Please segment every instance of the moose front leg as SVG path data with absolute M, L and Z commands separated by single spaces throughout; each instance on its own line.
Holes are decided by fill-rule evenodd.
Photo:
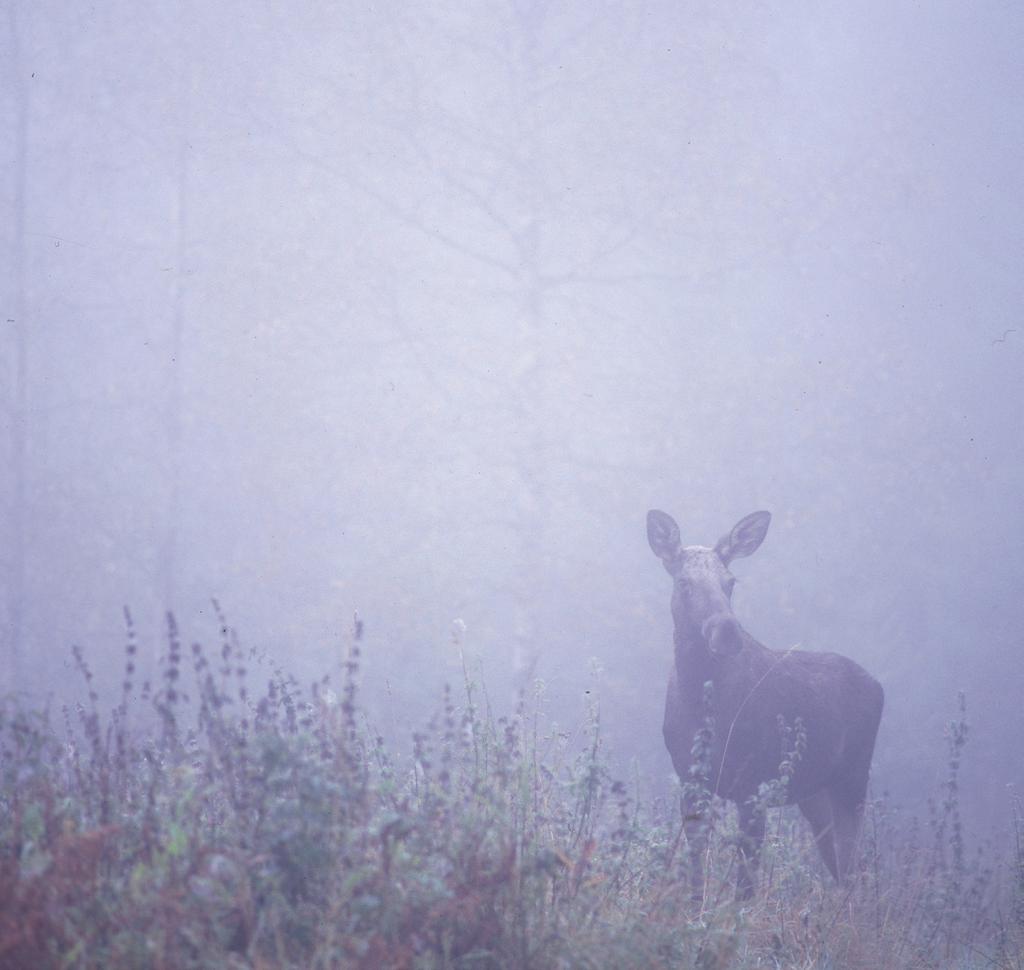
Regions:
M 738 867 L 736 891 L 736 900 L 741 901 L 750 899 L 754 893 L 760 853 L 765 835 L 765 813 L 749 803 L 738 803 L 739 827 L 738 854 Z
M 708 847 L 711 821 L 709 798 L 683 794 L 680 800 L 683 829 L 687 844 L 688 874 L 692 901 L 699 906 L 703 904 L 705 896 L 705 883 L 704 862 Z

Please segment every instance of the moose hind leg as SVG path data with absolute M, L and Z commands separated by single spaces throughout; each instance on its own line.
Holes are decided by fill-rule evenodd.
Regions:
M 857 859 L 857 850 L 868 784 L 869 761 L 865 760 L 862 764 L 857 764 L 851 772 L 835 783 L 829 791 L 829 798 L 835 823 L 835 840 L 838 868 L 838 877 L 841 882 L 847 881 L 854 869 Z
M 835 824 L 831 799 L 827 792 L 822 791 L 798 802 L 799 808 L 811 826 L 817 846 L 822 858 L 833 877 L 838 881 L 840 876 L 835 840 Z
M 838 868 L 838 879 L 845 882 L 851 874 L 857 860 L 856 853 L 866 797 L 874 738 L 873 734 L 869 737 L 870 743 L 864 743 L 851 756 L 844 772 L 834 779 L 828 792 L 835 828 L 834 836 Z
M 857 861 L 857 848 L 866 799 L 871 763 L 878 729 L 884 704 L 884 693 L 881 685 L 869 679 L 861 688 L 859 707 L 861 715 L 856 725 L 852 726 L 846 737 L 847 743 L 843 766 L 833 777 L 829 786 L 829 796 L 835 822 L 835 840 L 840 881 L 849 880 Z
M 835 840 L 838 870 L 838 880 L 844 883 L 848 881 L 854 869 L 857 857 L 856 853 L 860 831 L 864 805 L 863 800 L 853 804 L 840 793 L 835 793 L 830 796 L 832 804 L 832 813 L 835 820 Z
M 736 900 L 747 900 L 753 896 L 760 853 L 765 834 L 765 813 L 746 803 L 738 804 L 740 836 L 738 850 L 738 867 L 736 893 Z

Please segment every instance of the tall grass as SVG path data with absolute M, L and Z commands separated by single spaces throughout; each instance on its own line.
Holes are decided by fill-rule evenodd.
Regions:
M 325 679 L 306 691 L 284 672 L 245 652 L 225 623 L 215 652 L 184 645 L 173 619 L 168 621 L 167 648 L 156 684 L 137 684 L 135 636 L 128 616 L 125 667 L 117 704 L 105 712 L 85 656 L 74 653 L 85 697 L 55 725 L 45 714 L 6 703 L 0 711 L 0 968 L 479 968 L 780 967 L 809 968 L 1024 967 L 1024 813 L 1018 800 L 1013 809 L 1016 842 L 1008 865 L 969 848 L 959 809 L 959 771 L 968 733 L 963 704 L 947 729 L 947 778 L 925 823 L 914 825 L 880 799 L 868 805 L 860 875 L 842 890 L 827 882 L 808 834 L 792 810 L 775 808 L 804 742 L 800 725 L 784 726 L 779 784 L 761 793 L 769 824 L 758 898 L 741 908 L 733 902 L 736 820 L 709 802 L 704 901 L 692 902 L 685 839 L 675 802 L 643 799 L 641 779 L 613 779 L 604 758 L 598 704 L 588 708 L 582 733 L 571 737 L 546 720 L 539 690 L 505 714 L 494 713 L 483 686 L 464 664 L 459 688 L 444 688 L 435 717 L 396 752 L 372 729 L 358 702 L 362 624 L 354 626 L 337 685 Z

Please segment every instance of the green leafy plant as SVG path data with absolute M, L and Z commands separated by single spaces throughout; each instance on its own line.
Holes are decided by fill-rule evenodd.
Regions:
M 968 734 L 964 704 L 947 729 L 948 772 L 930 820 L 915 826 L 881 798 L 868 805 L 860 876 L 848 890 L 837 890 L 823 877 L 809 838 L 791 810 L 778 807 L 808 741 L 802 724 L 780 724 L 780 776 L 758 793 L 758 809 L 771 818 L 760 895 L 740 909 L 732 900 L 736 821 L 709 794 L 714 695 L 708 687 L 705 721 L 694 739 L 694 768 L 685 793 L 702 814 L 706 892 L 699 906 L 691 898 L 682 821 L 675 801 L 644 797 L 645 780 L 614 778 L 605 759 L 599 705 L 591 699 L 579 730 L 568 732 L 547 720 L 539 683 L 506 714 L 493 714 L 484 687 L 464 663 L 460 689 L 444 688 L 435 717 L 396 750 L 374 732 L 358 702 L 363 626 L 355 625 L 342 662 L 338 686 L 325 679 L 306 690 L 275 666 L 245 650 L 225 622 L 215 654 L 184 643 L 172 618 L 158 682 L 137 686 L 135 633 L 128 615 L 124 676 L 114 707 L 104 714 L 92 672 L 80 650 L 73 655 L 85 688 L 85 702 L 64 710 L 62 727 L 9 701 L 0 706 L 0 968 L 315 968 L 808 967 L 905 968 L 973 965 L 1019 969 L 1024 887 L 1019 800 L 1015 804 L 1016 854 L 1002 870 L 971 849 L 959 808 L 959 772 Z

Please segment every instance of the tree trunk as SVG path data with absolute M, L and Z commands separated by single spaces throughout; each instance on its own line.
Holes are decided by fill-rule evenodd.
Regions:
M 23 686 L 21 665 L 24 652 L 26 606 L 27 487 L 28 471 L 28 343 L 26 275 L 27 251 L 26 227 L 27 167 L 30 97 L 22 56 L 17 2 L 9 7 L 10 65 L 11 84 L 14 106 L 13 210 L 12 243 L 10 261 L 11 283 L 11 311 L 4 319 L 10 333 L 13 356 L 10 420 L 11 487 L 9 548 L 5 550 L 8 567 L 6 581 L 7 603 L 6 630 L 3 638 L 5 687 L 9 689 Z
M 189 130 L 191 91 L 191 78 L 188 68 L 183 66 L 180 89 L 181 116 L 176 159 L 175 260 L 176 271 L 171 313 L 165 406 L 165 423 L 167 451 L 167 485 L 164 535 L 160 552 L 159 583 L 165 611 L 173 611 L 177 606 L 179 541 L 182 500 L 183 418 L 185 373 L 182 357 L 185 343 L 190 202 L 190 159 Z

